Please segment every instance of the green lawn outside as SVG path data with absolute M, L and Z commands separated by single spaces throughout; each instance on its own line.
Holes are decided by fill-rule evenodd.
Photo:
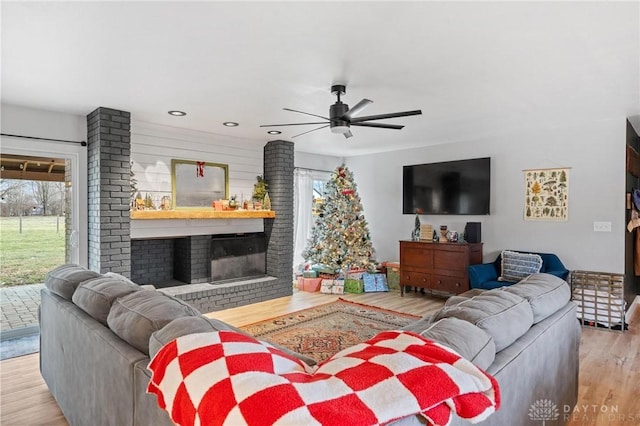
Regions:
M 45 275 L 51 269 L 65 262 L 65 230 L 64 217 L 59 217 L 59 232 L 57 232 L 57 216 L 29 216 L 22 218 L 22 233 L 19 232 L 19 217 L 0 217 L 0 285 L 7 286 L 40 283 L 44 282 Z

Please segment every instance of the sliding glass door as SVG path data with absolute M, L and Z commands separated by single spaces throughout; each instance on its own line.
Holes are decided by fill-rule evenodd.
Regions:
M 86 147 L 79 144 L 73 144 L 35 140 L 28 140 L 3 135 L 0 141 L 0 156 L 6 157 L 16 161 L 23 159 L 23 163 L 16 163 L 21 168 L 23 179 L 31 187 L 30 192 L 31 196 L 29 209 L 25 210 L 25 206 L 12 212 L 7 209 L 6 214 L 18 216 L 18 227 L 23 223 L 22 219 L 24 215 L 37 216 L 41 215 L 46 216 L 46 210 L 52 202 L 46 201 L 49 197 L 56 197 L 61 194 L 56 194 L 59 185 L 64 200 L 58 220 L 55 224 L 57 230 L 64 229 L 65 251 L 64 262 L 87 266 L 88 239 L 87 230 L 87 156 Z M 62 161 L 64 164 L 64 177 L 62 181 L 58 180 L 61 184 L 52 186 L 46 179 L 47 171 L 40 166 L 40 162 L 50 162 L 50 172 L 54 172 L 54 166 L 59 174 Z M 7 168 L 7 174 L 0 172 L 0 176 L 3 180 L 21 177 Z

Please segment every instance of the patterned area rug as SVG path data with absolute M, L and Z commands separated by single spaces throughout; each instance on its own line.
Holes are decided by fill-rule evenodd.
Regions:
M 343 349 L 369 339 L 381 331 L 398 329 L 414 321 L 420 317 L 353 302 L 342 299 L 332 302 L 241 327 L 245 331 L 258 338 L 279 344 L 305 355 L 319 362 L 324 360 Z

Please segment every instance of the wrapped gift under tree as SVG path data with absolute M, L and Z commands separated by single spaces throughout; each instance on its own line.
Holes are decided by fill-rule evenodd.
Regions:
M 362 275 L 362 279 L 364 284 L 364 292 L 388 292 L 389 290 L 385 274 L 377 273 L 366 273 Z
M 303 291 L 312 292 L 316 292 L 320 290 L 322 279 L 320 278 L 298 278 L 298 289 Z
M 387 283 L 390 291 L 395 291 L 400 292 L 400 264 L 393 262 L 386 262 L 386 271 Z
M 344 291 L 348 293 L 364 293 L 364 286 L 363 275 L 367 272 L 364 270 L 352 270 L 347 272 L 345 277 L 344 284 Z
M 326 294 L 344 294 L 344 280 L 323 279 L 321 285 L 320 292 Z

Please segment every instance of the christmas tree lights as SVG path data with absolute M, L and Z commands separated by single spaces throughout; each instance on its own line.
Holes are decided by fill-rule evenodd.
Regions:
M 364 269 L 371 270 L 375 265 L 374 252 L 367 223 L 364 217 L 361 202 L 352 173 L 346 166 L 342 165 L 333 172 L 329 181 L 325 186 L 322 203 L 318 205 L 318 215 L 312 229 L 312 234 L 302 255 L 307 263 L 321 264 L 335 271 L 346 271 L 352 269 Z

